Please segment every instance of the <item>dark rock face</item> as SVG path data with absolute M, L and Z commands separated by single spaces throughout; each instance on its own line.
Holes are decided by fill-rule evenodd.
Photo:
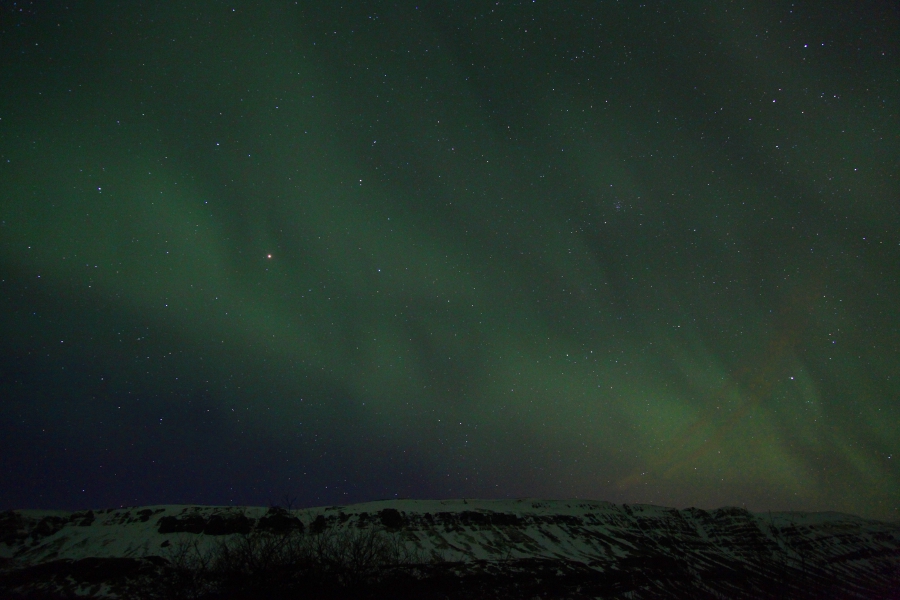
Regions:
M 75 513 L 70 517 L 70 521 L 76 525 L 85 527 L 89 526 L 94 522 L 95 518 L 94 512 L 91 510 L 84 512 Z
M 104 514 L 109 516 L 105 518 L 105 522 L 111 525 L 126 525 L 136 523 L 145 523 L 149 521 L 151 517 L 165 511 L 161 508 L 153 509 L 146 508 L 144 509 L 126 509 L 113 512 L 116 509 L 108 509 L 104 511 L 98 511 L 96 515 Z
M 312 522 L 310 525 L 310 532 L 314 534 L 318 534 L 323 532 L 329 527 L 328 519 L 322 515 L 318 515 Z
M 162 517 L 159 521 L 159 533 L 163 534 L 174 533 L 187 533 L 198 534 L 202 533 L 207 523 L 207 519 L 198 515 L 192 515 L 185 517 L 168 516 Z
M 137 511 L 137 517 L 140 522 L 148 522 L 154 511 L 147 509 Z
M 31 532 L 31 537 L 36 540 L 41 538 L 50 536 L 59 531 L 69 523 L 69 520 L 64 518 L 53 516 L 50 516 L 43 518 Z
M 184 517 L 168 516 L 160 518 L 158 531 L 163 534 L 174 533 L 182 533 L 203 534 L 217 536 L 235 534 L 249 534 L 253 526 L 253 521 L 243 515 L 212 515 L 207 518 L 199 515 L 189 515 Z
M 379 514 L 382 523 L 388 530 L 397 530 L 404 526 L 405 520 L 399 511 L 395 509 L 383 509 Z
M 247 534 L 251 531 L 252 521 L 243 515 L 229 516 L 213 515 L 209 519 L 203 529 L 204 534 L 213 536 L 235 534 Z
M 0 513 L 0 543 L 11 546 L 22 542 L 30 534 L 28 523 L 24 517 L 18 513 L 10 510 Z
M 290 515 L 288 511 L 276 507 L 270 509 L 266 515 L 260 518 L 257 525 L 258 529 L 273 533 L 303 532 L 304 528 L 303 522 L 298 518 Z

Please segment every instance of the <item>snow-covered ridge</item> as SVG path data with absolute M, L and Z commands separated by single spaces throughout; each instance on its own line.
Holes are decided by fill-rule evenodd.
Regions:
M 612 572 L 631 564 L 653 572 L 676 568 L 698 574 L 735 570 L 762 578 L 780 568 L 806 573 L 816 570 L 856 586 L 875 585 L 888 589 L 900 574 L 900 524 L 879 522 L 839 513 L 812 513 L 790 512 L 754 514 L 740 508 L 679 510 L 651 505 L 617 505 L 602 501 L 521 499 L 517 500 L 392 500 L 287 511 L 275 508 L 166 505 L 74 512 L 23 510 L 0 512 L 0 557 L 6 565 L 20 568 L 65 559 L 166 557 L 168 551 L 185 538 L 204 545 L 255 531 L 316 533 L 331 530 L 376 528 L 398 537 L 421 555 L 463 564 L 506 563 L 529 559 L 559 561 L 599 572 Z
M 651 505 L 617 505 L 600 501 L 576 500 L 572 501 L 523 499 L 519 500 L 389 500 L 345 506 L 334 506 L 279 512 L 261 507 L 230 507 L 166 505 L 72 512 L 31 510 L 10 511 L 0 516 L 0 556 L 32 564 L 61 558 L 110 557 L 136 558 L 164 554 L 164 549 L 176 540 L 192 535 L 210 541 L 223 535 L 247 533 L 272 521 L 272 531 L 292 526 L 302 529 L 342 528 L 374 526 L 401 533 L 407 541 L 427 551 L 442 552 L 448 560 L 487 559 L 543 556 L 587 561 L 625 556 L 640 546 L 674 536 L 694 549 L 707 548 L 730 554 L 745 541 L 780 549 L 778 537 L 801 538 L 818 547 L 817 541 L 828 537 L 830 550 L 839 555 L 842 544 L 879 546 L 900 544 L 900 527 L 838 513 L 777 513 L 753 514 L 741 508 L 724 508 L 708 512 L 697 509 L 679 510 Z

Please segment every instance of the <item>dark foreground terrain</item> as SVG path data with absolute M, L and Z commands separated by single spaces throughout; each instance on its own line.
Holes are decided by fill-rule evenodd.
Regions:
M 392 501 L 294 511 L 277 508 L 161 506 L 67 513 L 55 511 L 8 511 L 0 515 L 0 597 L 38 599 L 82 597 L 152 599 L 324 598 L 521 599 L 544 598 L 850 599 L 900 599 L 900 524 L 873 521 L 836 513 L 753 514 L 739 508 L 677 510 L 645 505 L 630 506 L 588 501 Z

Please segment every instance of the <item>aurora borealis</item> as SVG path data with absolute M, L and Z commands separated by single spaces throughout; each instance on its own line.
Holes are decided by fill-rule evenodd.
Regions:
M 305 506 L 401 497 L 575 497 L 687 507 L 745 506 L 752 510 L 836 510 L 884 519 L 900 519 L 900 111 L 900 12 L 892 3 L 562 2 L 264 2 L 4 3 L 0 32 L 0 507 L 70 508 L 169 503 L 262 504 L 292 494 Z

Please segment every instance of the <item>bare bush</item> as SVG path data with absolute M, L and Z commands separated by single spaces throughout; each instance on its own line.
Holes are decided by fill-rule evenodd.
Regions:
M 327 531 L 312 537 L 315 558 L 324 569 L 325 574 L 344 586 L 354 587 L 378 581 L 393 570 L 401 567 L 410 566 L 423 562 L 420 554 L 410 551 L 397 535 L 390 535 L 375 529 L 350 529 L 337 531 Z

